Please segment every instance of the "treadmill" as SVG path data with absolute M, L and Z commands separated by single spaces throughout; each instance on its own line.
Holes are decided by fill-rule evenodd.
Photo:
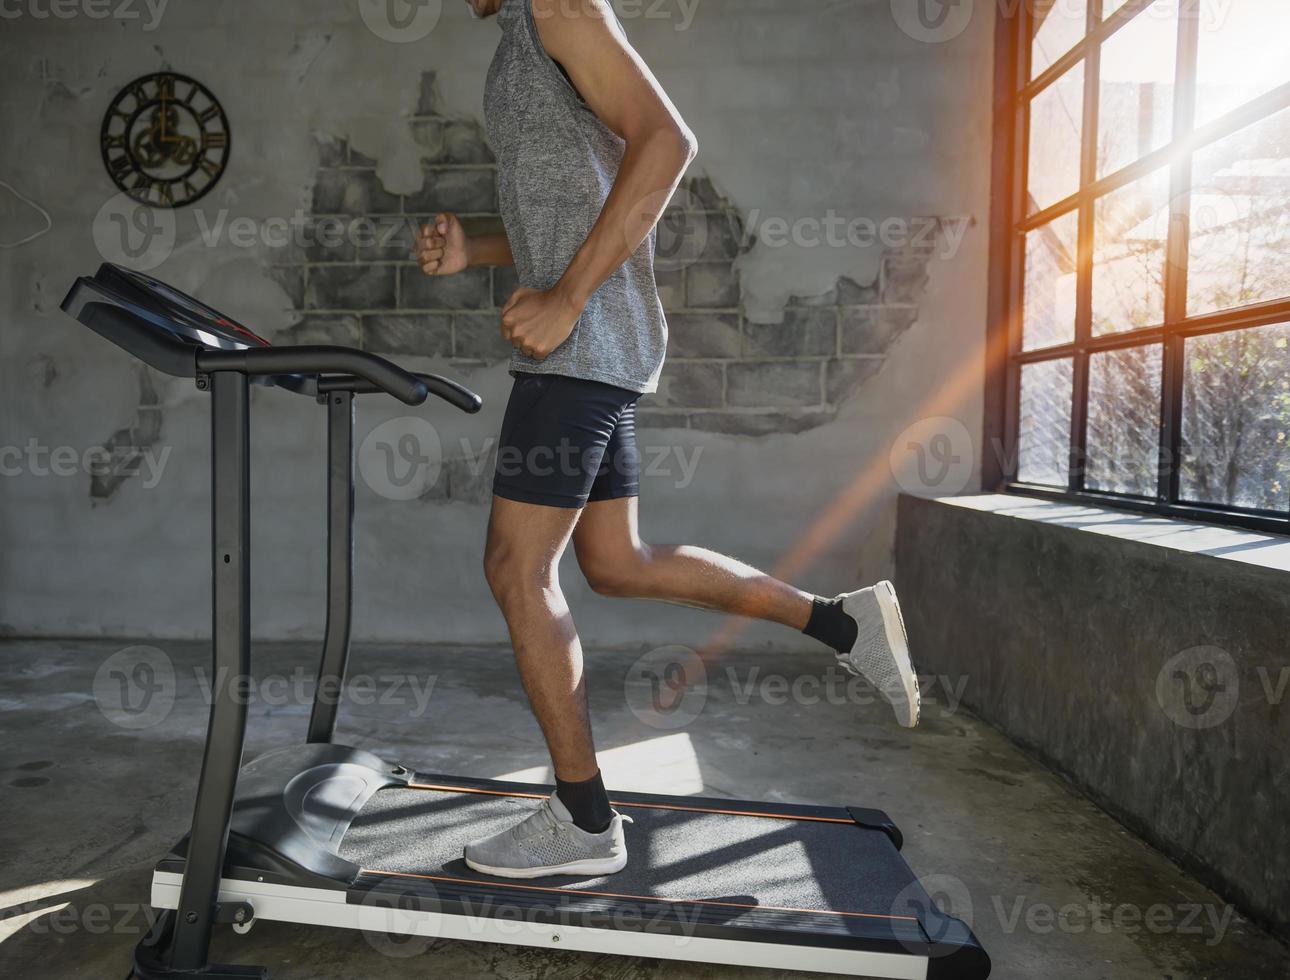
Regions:
M 213 625 L 213 676 L 250 677 L 249 389 L 255 383 L 313 397 L 328 411 L 327 626 L 306 740 L 242 764 L 247 709 L 234 684 L 220 685 L 213 698 L 191 829 L 155 867 L 150 903 L 162 913 L 136 949 L 132 977 L 144 980 L 267 978 L 264 967 L 209 964 L 209 942 L 216 922 L 244 932 L 258 919 L 413 935 L 691 961 L 911 980 L 988 977 L 990 959 L 965 923 L 941 912 L 900 855 L 902 834 L 883 812 L 859 807 L 827 807 L 625 793 L 612 794 L 614 807 L 631 815 L 629 865 L 619 874 L 594 878 L 501 879 L 473 872 L 462 860 L 464 843 L 514 824 L 552 787 L 417 772 L 333 740 L 348 658 L 352 599 L 354 396 L 384 392 L 414 407 L 433 394 L 464 412 L 478 412 L 481 399 L 450 379 L 408 372 L 369 352 L 334 346 L 272 346 L 247 328 L 153 277 L 105 263 L 94 276 L 78 278 L 61 306 L 66 313 L 156 370 L 193 380 L 211 399 Z

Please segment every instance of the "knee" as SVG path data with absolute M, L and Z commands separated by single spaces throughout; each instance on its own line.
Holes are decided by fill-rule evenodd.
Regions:
M 543 563 L 527 557 L 519 550 L 503 542 L 490 540 L 485 550 L 483 566 L 486 580 L 493 595 L 500 605 L 505 607 L 521 599 L 527 594 L 540 593 L 549 583 L 553 573 L 548 563 Z
M 642 593 L 643 581 L 651 560 L 651 553 L 647 544 L 631 549 L 595 552 L 579 556 L 579 565 L 591 589 L 598 594 L 611 597 L 639 597 Z

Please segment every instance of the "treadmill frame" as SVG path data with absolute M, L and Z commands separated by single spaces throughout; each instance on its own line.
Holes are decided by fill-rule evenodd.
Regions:
M 855 941 L 775 942 L 776 917 L 824 913 L 766 909 L 753 910 L 766 928 L 746 930 L 757 939 L 721 938 L 701 928 L 693 934 L 577 925 L 541 909 L 540 886 L 518 885 L 532 894 L 511 903 L 534 911 L 531 916 L 481 915 L 464 910 L 450 888 L 431 889 L 431 899 L 410 882 L 413 876 L 361 871 L 354 881 L 322 887 L 275 881 L 272 872 L 247 874 L 230 852 L 230 834 L 243 760 L 247 710 L 236 683 L 215 688 L 190 834 L 155 869 L 152 890 L 152 906 L 166 910 L 136 949 L 134 975 L 141 980 L 165 980 L 196 976 L 225 980 L 269 977 L 263 967 L 210 965 L 207 957 L 214 923 L 247 924 L 257 918 L 536 946 L 755 966 L 852 972 L 860 968 L 889 977 L 986 977 L 990 960 L 965 924 L 940 912 L 931 902 L 912 911 L 924 936 L 916 941 L 893 935 L 858 949 Z M 213 676 L 250 677 L 250 508 L 249 377 L 234 368 L 203 372 L 199 366 L 197 388 L 211 391 Z M 354 394 L 366 389 L 334 378 L 316 396 L 328 411 L 328 512 L 326 629 L 307 742 L 295 748 L 359 752 L 332 742 L 349 653 L 352 600 L 354 486 Z M 884 832 L 899 851 L 901 835 L 885 814 L 875 810 L 794 807 L 786 804 L 749 804 L 736 801 L 616 794 L 620 797 L 693 806 L 705 802 L 721 807 L 843 814 L 862 827 Z M 505 789 L 508 784 L 453 777 L 424 777 L 461 786 L 476 785 Z M 385 763 L 390 786 L 412 781 L 412 773 Z M 550 788 L 512 785 L 513 791 L 538 791 Z M 246 839 L 239 835 L 235 849 L 245 853 Z M 813 958 L 808 966 L 801 957 L 808 948 Z M 612 920 L 612 907 L 598 910 Z M 278 853 L 265 841 L 264 853 Z

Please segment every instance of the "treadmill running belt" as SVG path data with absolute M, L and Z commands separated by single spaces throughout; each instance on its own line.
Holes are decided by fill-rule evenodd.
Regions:
M 918 890 L 913 873 L 884 833 L 839 818 L 809 819 L 686 811 L 645 804 L 618 807 L 635 821 L 628 828 L 629 865 L 617 874 L 592 878 L 550 877 L 526 881 L 482 875 L 468 868 L 461 855 L 468 842 L 512 827 L 538 806 L 534 798 L 489 793 L 394 788 L 378 791 L 353 822 L 342 843 L 341 856 L 369 872 L 420 879 L 441 888 L 468 882 L 494 885 L 502 895 L 531 892 L 701 904 L 704 920 L 730 922 L 750 916 L 763 920 L 766 912 L 805 913 L 828 933 L 863 938 L 879 933 L 918 942 L 924 938 L 912 909 L 894 907 L 909 885 Z

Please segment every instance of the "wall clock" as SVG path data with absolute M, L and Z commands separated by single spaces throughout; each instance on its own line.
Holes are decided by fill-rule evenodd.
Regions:
M 227 165 L 230 148 L 230 130 L 223 108 L 207 88 L 192 78 L 171 72 L 159 72 L 140 77 L 124 87 L 109 106 L 101 127 L 101 149 L 103 160 L 115 185 L 134 201 L 157 207 L 178 207 L 196 202 L 215 185 Z

